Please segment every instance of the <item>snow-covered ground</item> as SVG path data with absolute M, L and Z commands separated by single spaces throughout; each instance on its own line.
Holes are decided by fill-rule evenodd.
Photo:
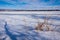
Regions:
M 44 17 L 45 19 L 46 15 L 0 15 L 0 40 L 60 40 L 60 16 L 58 15 L 51 15 L 46 17 L 49 17 L 48 22 L 48 24 L 52 26 L 51 28 L 55 31 L 39 31 L 35 30 L 36 25 L 38 21 L 40 22 L 44 22 Z

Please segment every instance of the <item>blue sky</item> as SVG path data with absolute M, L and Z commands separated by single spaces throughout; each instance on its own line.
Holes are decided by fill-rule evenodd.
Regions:
M 33 10 L 46 9 L 60 9 L 60 0 L 0 0 L 0 9 L 15 9 L 26 10 L 30 9 L 31 10 L 32 9 Z

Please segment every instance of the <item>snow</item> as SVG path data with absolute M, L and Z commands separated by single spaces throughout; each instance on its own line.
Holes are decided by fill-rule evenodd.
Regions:
M 41 34 L 39 35 L 47 39 L 54 40 L 60 40 L 60 33 L 58 32 L 52 31 L 54 32 L 51 31 L 47 31 L 49 32 L 38 32 Z
M 60 20 L 59 21 L 52 19 L 49 20 L 49 24 L 52 24 L 51 27 L 52 29 L 54 29 L 54 31 L 39 31 L 39 30 L 35 30 L 36 24 L 37 24 L 38 20 L 39 19 L 40 22 L 43 22 L 44 20 L 43 18 L 40 18 L 41 16 L 44 16 L 44 15 L 41 15 L 41 16 L 40 15 L 35 15 L 36 17 L 32 16 L 32 15 L 0 15 L 0 40 L 60 40 L 60 26 L 55 26 L 59 24 L 60 25 Z M 60 18 L 60 16 L 57 15 L 55 15 Z M 51 17 L 55 17 L 55 16 L 51 16 Z M 36 18 L 38 16 L 38 19 Z M 51 23 L 51 21 L 54 21 Z M 24 20 L 26 20 L 25 22 Z M 53 24 L 54 24 L 54 25 Z M 53 26 L 53 27 L 52 26 Z

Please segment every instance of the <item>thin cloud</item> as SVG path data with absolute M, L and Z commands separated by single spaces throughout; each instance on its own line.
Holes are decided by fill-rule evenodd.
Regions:
M 39 10 L 40 9 L 42 10 L 42 9 L 60 9 L 60 5 L 58 5 L 60 3 L 58 2 L 59 0 L 57 0 L 57 3 L 56 0 L 53 0 L 53 1 L 52 0 L 49 0 L 49 1 L 48 0 L 1 0 L 3 1 L 6 2 L 8 5 L 4 6 L 5 4 L 0 5 L 0 9 L 4 8 L 4 9 L 22 9 L 22 10 L 28 10 L 29 8 L 31 10 L 33 9 L 33 10 Z M 10 4 L 7 3 L 10 3 Z M 10 4 L 11 4 L 11 5 Z M 3 6 L 2 5 L 3 5 Z

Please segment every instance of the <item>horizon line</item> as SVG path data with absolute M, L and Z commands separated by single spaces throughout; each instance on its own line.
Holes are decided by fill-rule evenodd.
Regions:
M 13 9 L 0 9 L 0 11 L 60 11 L 60 9 L 49 9 L 45 10 L 47 9 L 39 10 L 25 10 Z

